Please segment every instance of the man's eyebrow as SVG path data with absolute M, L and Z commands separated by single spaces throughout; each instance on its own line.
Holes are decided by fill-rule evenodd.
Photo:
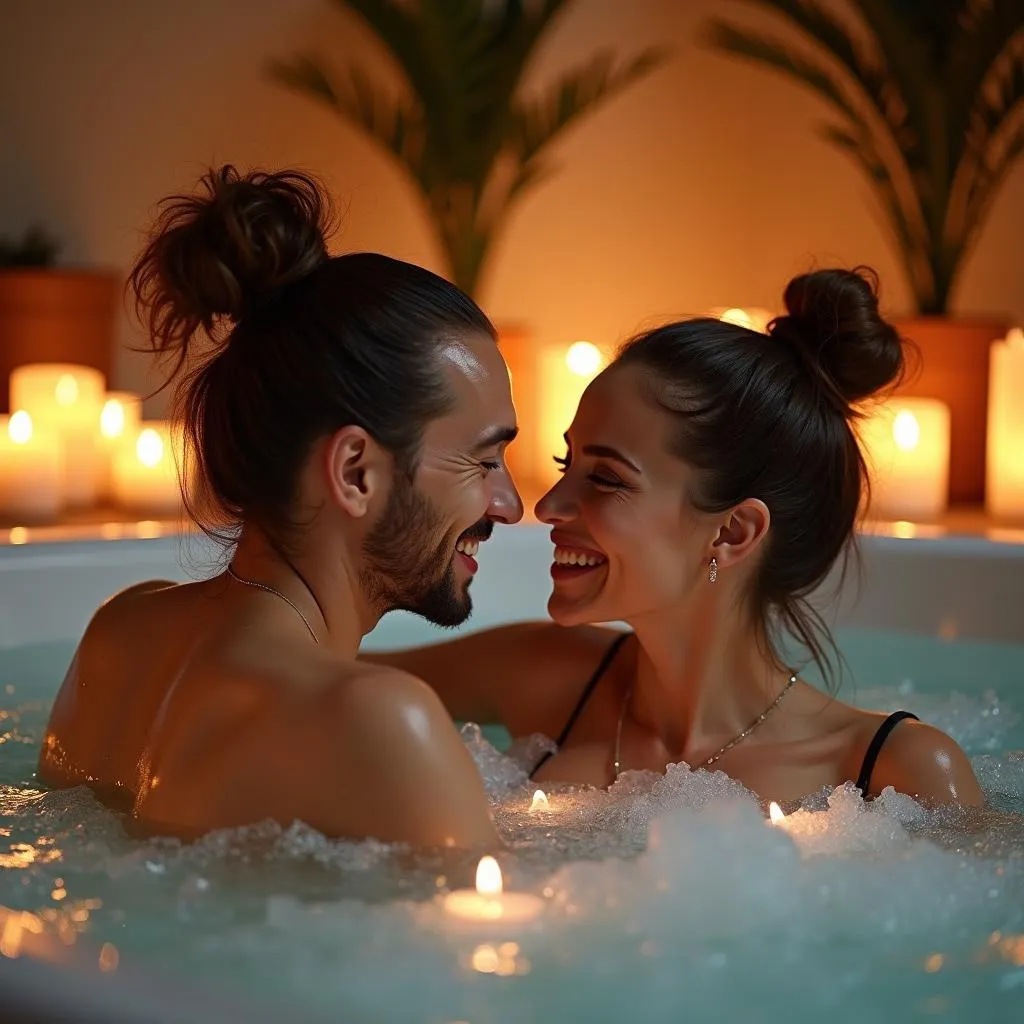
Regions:
M 518 435 L 518 427 L 512 426 L 498 426 L 489 429 L 481 436 L 472 448 L 474 455 L 503 443 L 511 442 Z

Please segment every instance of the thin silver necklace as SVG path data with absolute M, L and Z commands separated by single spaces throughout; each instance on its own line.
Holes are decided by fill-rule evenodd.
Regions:
M 781 701 L 798 679 L 791 669 L 791 674 L 785 686 L 767 708 L 746 728 L 699 765 L 693 766 L 697 769 L 705 768 L 715 763 L 725 754 L 758 728 Z M 621 737 L 626 713 L 633 690 L 632 682 L 625 693 L 618 721 L 615 740 L 613 764 L 614 776 L 616 780 L 621 773 Z
M 306 617 L 296 604 L 284 594 L 272 587 L 237 575 L 229 564 L 226 571 L 228 575 L 238 583 L 254 588 L 262 590 L 277 596 L 291 606 L 303 622 L 310 634 L 315 644 L 319 646 L 320 642 L 312 626 Z

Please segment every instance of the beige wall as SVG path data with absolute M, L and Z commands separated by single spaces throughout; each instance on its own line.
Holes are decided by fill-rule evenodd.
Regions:
M 723 0 L 579 0 L 547 41 L 529 82 L 537 82 L 601 44 L 632 48 L 667 41 L 677 50 L 672 64 L 578 128 L 556 151 L 561 172 L 522 205 L 495 255 L 481 301 L 495 320 L 527 322 L 543 340 L 614 341 L 653 319 L 735 304 L 773 306 L 787 277 L 814 264 L 868 262 L 881 271 L 887 305 L 895 312 L 908 310 L 909 296 L 863 182 L 846 160 L 816 138 L 812 128 L 826 111 L 811 96 L 774 77 L 701 50 L 695 42 L 697 27 L 712 10 L 744 10 Z M 311 103 L 266 82 L 264 60 L 312 43 L 378 60 L 372 40 L 357 22 L 320 0 L 6 0 L 0 33 L 0 232 L 40 220 L 65 237 L 69 260 L 127 267 L 155 201 L 167 192 L 189 187 L 206 164 L 231 161 L 243 166 L 302 166 L 322 173 L 347 212 L 337 249 L 377 249 L 440 269 L 441 265 L 414 194 L 390 163 L 353 131 Z M 1024 322 L 1021 245 L 1024 220 L 1023 161 L 1005 184 L 954 300 L 957 311 L 1000 313 Z M 124 351 L 119 362 L 118 385 L 140 389 L 154 384 L 147 358 Z M 126 322 L 122 341 L 139 341 Z

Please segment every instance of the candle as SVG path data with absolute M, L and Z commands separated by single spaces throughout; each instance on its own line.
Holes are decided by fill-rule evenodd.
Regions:
M 164 421 L 143 422 L 132 444 L 123 444 L 115 454 L 113 469 L 113 493 L 117 503 L 127 508 L 160 514 L 176 514 L 180 511 L 181 499 L 174 448 L 169 424 Z
M 718 307 L 712 310 L 712 315 L 721 320 L 761 333 L 765 333 L 769 322 L 773 319 L 773 315 L 770 311 L 757 307 L 742 308 L 738 307 Z
M 580 398 L 587 386 L 605 364 L 605 356 L 597 346 L 587 341 L 579 341 L 567 347 L 549 346 L 541 352 L 539 387 L 539 418 L 540 424 L 536 474 L 543 487 L 550 487 L 558 478 L 558 466 L 552 461 L 553 456 L 562 456 L 565 451 L 564 435 L 573 421 Z
M 547 796 L 543 790 L 538 789 L 534 792 L 529 811 L 533 813 L 550 810 L 550 803 Z
M 141 397 L 130 392 L 108 392 L 105 396 L 99 419 L 99 442 L 102 454 L 102 475 L 100 493 L 105 500 L 113 502 L 116 498 L 114 483 L 114 465 L 119 453 L 126 447 L 130 447 L 136 443 L 141 427 Z
M 55 434 L 38 430 L 29 414 L 22 409 L 9 416 L 0 416 L 0 518 L 22 522 L 41 522 L 56 518 L 62 504 L 63 480 L 62 449 L 59 437 Z
M 986 503 L 989 513 L 998 516 L 1024 518 L 1024 330 L 1016 328 L 1009 332 L 1006 339 L 994 342 L 990 352 L 989 401 L 988 407 Z
M 860 434 L 871 477 L 871 515 L 878 519 L 908 520 L 933 519 L 945 512 L 948 500 L 950 433 L 950 410 L 946 404 L 934 399 L 904 398 L 887 402 L 876 407 L 860 425 Z
M 65 505 L 84 508 L 95 503 L 102 480 L 102 455 L 99 445 L 99 419 L 105 384 L 103 374 L 91 367 L 72 364 L 42 363 L 19 366 L 10 375 L 11 408 L 27 411 L 40 431 L 58 434 L 63 447 L 63 484 Z
M 533 920 L 543 911 L 544 901 L 538 896 L 528 893 L 508 893 L 503 891 L 503 882 L 500 867 L 494 857 L 486 856 L 479 861 L 476 874 L 476 889 L 454 890 L 443 898 L 443 907 L 446 914 L 459 921 L 474 924 L 494 924 L 509 925 L 522 924 Z

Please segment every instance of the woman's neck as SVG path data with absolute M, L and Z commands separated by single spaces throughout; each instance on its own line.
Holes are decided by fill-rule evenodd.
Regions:
M 637 724 L 659 738 L 669 752 L 685 760 L 703 760 L 750 725 L 777 696 L 788 680 L 789 672 L 774 660 L 756 629 L 733 612 L 709 602 L 692 615 L 649 616 L 632 624 L 639 641 L 634 689 L 630 703 L 631 716 Z

